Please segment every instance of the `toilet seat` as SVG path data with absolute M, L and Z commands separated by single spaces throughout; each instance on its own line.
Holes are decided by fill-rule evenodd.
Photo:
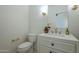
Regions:
M 26 42 L 21 44 L 20 44 L 17 49 L 18 52 L 23 53 L 24 51 L 24 53 L 30 49 L 30 47 L 31 49 L 33 44 L 30 42 Z
M 32 45 L 32 43 L 30 42 L 26 42 L 21 44 L 17 47 L 20 48 L 25 48 L 33 46 Z

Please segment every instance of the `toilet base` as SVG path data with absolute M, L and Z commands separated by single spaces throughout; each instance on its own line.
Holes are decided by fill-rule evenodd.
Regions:
M 29 48 L 29 50 L 25 51 L 17 51 L 17 53 L 33 53 L 33 47 Z
M 31 48 L 27 51 L 25 52 L 27 53 L 33 53 L 33 48 Z

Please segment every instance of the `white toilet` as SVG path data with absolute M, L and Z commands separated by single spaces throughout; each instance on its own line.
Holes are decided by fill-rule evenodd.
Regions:
M 31 53 L 33 52 L 33 44 L 36 40 L 36 35 L 34 34 L 28 34 L 28 40 L 30 41 L 26 42 L 25 42 L 21 44 L 17 47 L 17 51 L 20 53 L 26 53 L 24 52 Z

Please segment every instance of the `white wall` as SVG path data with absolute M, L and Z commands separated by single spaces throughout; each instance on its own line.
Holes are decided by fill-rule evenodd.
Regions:
M 44 28 L 47 24 L 47 16 L 42 16 L 41 13 L 40 8 L 41 10 L 42 5 L 31 5 L 30 8 L 30 13 L 29 18 L 30 16 L 30 23 L 29 21 L 30 25 L 29 28 L 30 26 L 29 30 L 30 28 L 29 32 L 32 33 L 39 34 L 37 33 L 42 33 Z
M 28 28 L 29 14 L 29 6 L 20 6 L 22 5 L 16 6 L 17 5 L 12 6 L 8 5 L 10 6 L 5 5 L 7 6 L 3 5 L 5 6 L 0 6 L 0 50 L 14 50 L 15 48 L 18 43 L 23 41 L 25 39 L 21 39 L 17 42 L 11 42 L 11 40 L 15 39 L 15 41 L 18 37 L 21 38 L 25 38 L 28 32 Z
M 71 10 L 70 6 L 69 8 L 69 29 L 72 34 L 74 34 L 79 40 L 79 5 L 77 10 Z

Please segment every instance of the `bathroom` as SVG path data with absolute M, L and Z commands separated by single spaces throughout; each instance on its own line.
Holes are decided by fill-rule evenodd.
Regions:
M 78 45 L 79 41 L 79 33 L 78 29 L 79 31 L 79 26 L 78 22 L 79 22 L 78 18 L 79 14 L 79 5 L 72 5 L 74 6 L 68 5 L 0 5 L 0 53 L 78 53 L 79 51 L 79 46 L 78 48 L 79 44 Z M 47 31 L 45 27 L 49 27 L 49 29 L 47 28 Z M 45 38 L 48 41 L 44 41 Z M 50 45 L 54 46 L 56 47 L 51 47 Z M 30 38 L 31 40 L 31 41 L 29 40 Z M 53 44 L 54 42 L 56 44 Z M 52 44 L 50 44 L 51 42 Z M 33 39 L 35 40 L 32 40 Z M 43 46 L 44 45 L 46 46 Z M 57 48 L 59 49 L 56 49 Z

